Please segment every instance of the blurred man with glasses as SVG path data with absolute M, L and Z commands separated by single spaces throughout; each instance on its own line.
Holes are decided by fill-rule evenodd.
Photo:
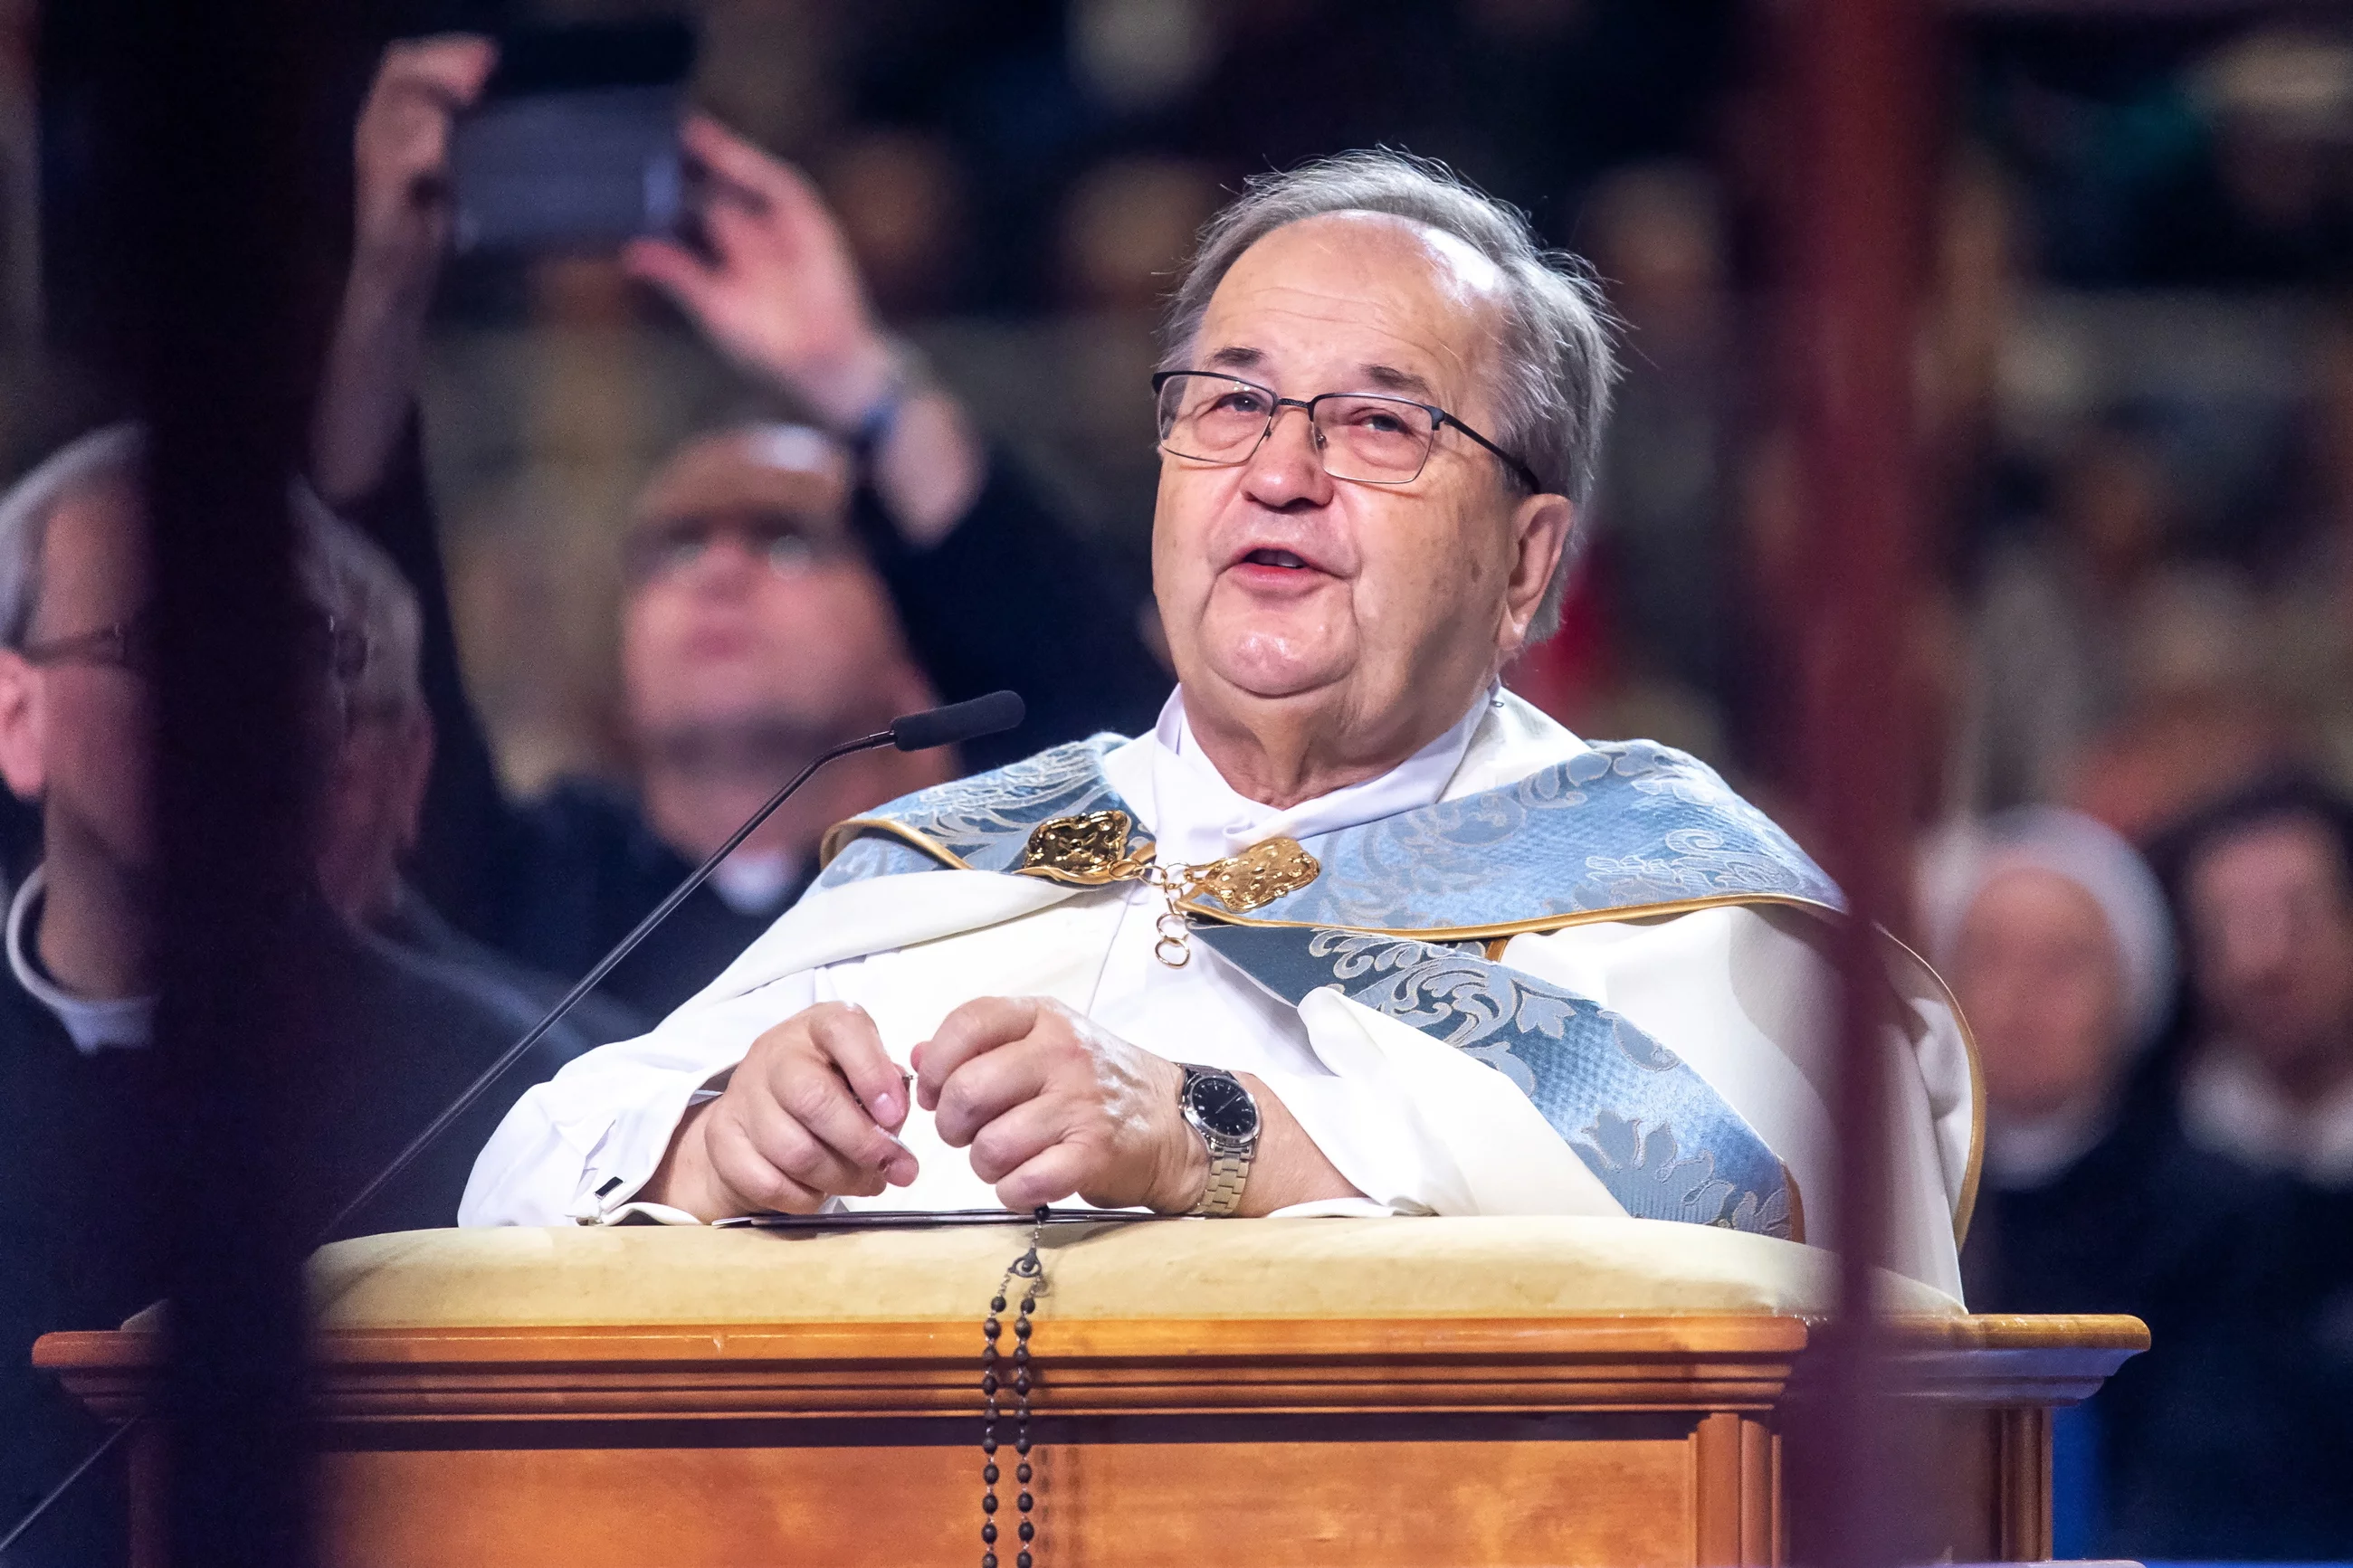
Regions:
M 1586 743 L 1501 687 L 1504 668 L 1556 624 L 1578 508 L 1589 491 L 1614 359 L 1596 291 L 1583 268 L 1539 250 L 1523 217 L 1428 163 L 1382 152 L 1350 154 L 1259 180 L 1211 223 L 1174 297 L 1157 391 L 1161 476 L 1154 537 L 1155 593 L 1179 680 L 1151 731 L 1069 744 L 837 824 L 815 887 L 704 993 L 645 1039 L 594 1051 L 520 1103 L 482 1153 L 466 1198 L 467 1224 L 652 1217 L 681 1223 L 829 1204 L 1025 1208 L 1064 1199 L 1215 1216 L 1310 1213 L 1626 1215 L 1820 1241 L 1800 1198 L 1827 1187 L 1839 1139 L 1827 1105 L 1836 980 L 1824 955 L 1839 895 L 1789 840 L 1700 763 L 1646 742 Z M 1958 1016 L 1935 976 L 1888 950 L 1892 1266 L 1957 1296 L 1955 1230 L 1972 1178 L 1972 1088 Z
M 1029 721 L 994 759 L 1148 716 L 1166 679 L 1139 633 L 1136 602 L 976 432 L 967 412 L 877 320 L 839 225 L 802 174 L 706 118 L 690 119 L 681 137 L 710 188 L 699 247 L 641 238 L 621 258 L 757 384 L 786 397 L 807 425 L 753 425 L 697 438 L 674 454 L 640 498 L 625 552 L 620 724 L 632 779 L 562 778 L 533 800 L 506 795 L 459 679 L 438 542 L 411 418 L 428 306 L 448 237 L 448 142 L 454 118 L 480 92 L 496 54 L 489 39 L 454 35 L 396 44 L 386 54 L 356 132 L 356 248 L 314 428 L 314 472 L 323 495 L 381 542 L 416 585 L 424 614 L 423 679 L 438 742 L 409 871 L 418 889 L 469 935 L 550 973 L 584 972 L 807 760 L 910 709 L 1011 687 L 1029 697 Z M 889 753 L 836 763 L 747 843 L 601 986 L 597 994 L 657 1017 L 697 991 L 786 907 L 815 872 L 818 837 L 831 820 L 936 779 L 953 758 Z

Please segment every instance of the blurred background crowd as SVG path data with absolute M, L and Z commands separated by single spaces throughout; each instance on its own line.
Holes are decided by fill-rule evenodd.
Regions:
M 480 92 L 492 56 L 463 46 L 354 66 L 341 110 L 361 123 L 351 270 L 323 306 L 316 488 L 358 534 L 328 595 L 376 647 L 332 774 L 322 878 L 341 915 L 495 998 L 534 997 L 594 958 L 800 759 L 892 713 L 1006 684 L 1030 696 L 1032 722 L 969 767 L 1098 728 L 1147 725 L 1165 690 L 1148 596 L 1155 311 L 1196 229 L 1244 177 L 1348 147 L 1388 144 L 1445 160 L 1591 262 L 1622 322 L 1627 371 L 1564 627 L 1512 681 L 1582 734 L 1652 737 L 1694 751 L 1807 837 L 1798 731 L 1805 510 L 1782 299 L 1790 184 L 1771 7 L 1710 0 L 713 0 L 695 9 L 692 151 L 739 199 L 696 246 L 446 256 L 448 214 L 412 183 L 444 164 L 448 116 Z M 2353 22 L 2328 5 L 1988 0 L 1939 10 L 1940 103 L 1916 361 L 1919 563 L 1886 701 L 1904 721 L 1921 868 L 1911 938 L 1942 967 L 1975 1025 L 1989 1100 L 1984 1182 L 1965 1258 L 1975 1310 L 2138 1312 L 2158 1344 L 2061 1430 L 2060 1554 L 2353 1559 Z M 94 237 L 77 218 L 80 66 L 104 40 L 0 3 L 0 444 L 16 475 L 111 413 L 86 366 Z M 898 758 L 834 774 L 603 992 L 602 1038 L 688 995 L 798 890 L 822 826 L 958 764 Z M 680 13 L 604 0 L 412 7 L 387 34 L 633 20 Z M 53 762 L 10 839 L 14 886 L 47 851 L 55 909 L 75 849 L 57 823 L 71 768 Z M 0 631 L 32 658 L 37 616 Z

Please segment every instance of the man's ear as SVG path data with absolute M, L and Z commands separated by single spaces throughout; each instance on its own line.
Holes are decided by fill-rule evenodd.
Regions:
M 420 701 L 406 709 L 399 721 L 396 756 L 386 763 L 392 777 L 387 788 L 387 810 L 396 831 L 398 852 L 404 860 L 420 836 L 422 813 L 436 751 L 436 737 L 430 712 Z
M 46 788 L 46 737 L 47 717 L 44 686 L 40 672 L 14 649 L 0 648 L 0 774 L 13 795 L 28 803 L 38 803 Z
M 1504 614 L 1498 633 L 1498 655 L 1506 663 L 1519 652 L 1566 552 L 1576 520 L 1576 506 L 1561 495 L 1546 493 L 1525 497 L 1514 510 L 1512 526 L 1515 552 L 1506 590 Z

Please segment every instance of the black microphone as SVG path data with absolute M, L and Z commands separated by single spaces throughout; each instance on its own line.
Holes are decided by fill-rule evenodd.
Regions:
M 726 841 L 677 887 L 556 1003 L 553 1009 L 471 1083 L 322 1227 L 312 1245 L 322 1245 L 413 1165 L 598 984 L 691 896 L 731 853 L 826 763 L 849 754 L 890 744 L 903 752 L 928 750 L 1007 731 L 1020 725 L 1027 712 L 1023 700 L 1012 690 L 999 690 L 981 697 L 903 716 L 886 729 L 836 746 L 816 758 L 747 819 Z M 0 1539 L 0 1552 L 5 1552 L 142 1421 L 135 1416 L 121 1423 Z
M 566 993 L 549 1013 L 466 1089 L 324 1226 L 313 1245 L 322 1245 L 391 1184 L 405 1173 L 596 986 L 703 884 L 720 864 L 825 764 L 842 756 L 888 744 L 906 752 L 932 749 L 1010 730 L 1022 722 L 1027 709 L 1020 696 L 1010 690 L 999 690 L 981 697 L 903 716 L 886 729 L 839 745 L 819 755 L 759 808 Z
M 888 731 L 892 743 L 902 752 L 914 752 L 944 746 L 1017 728 L 1024 720 L 1026 710 L 1022 697 L 1010 690 L 1002 689 L 985 696 L 904 716 L 893 721 Z

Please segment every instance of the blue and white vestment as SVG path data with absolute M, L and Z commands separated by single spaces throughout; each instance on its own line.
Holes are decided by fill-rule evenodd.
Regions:
M 900 1060 L 957 1004 L 982 994 L 1050 994 L 1157 1054 L 1258 1074 L 1366 1199 L 1317 1212 L 1600 1213 L 1718 1225 L 1819 1242 L 1835 1147 L 1829 1113 L 1834 888 L 1780 831 L 1692 759 L 1644 742 L 1590 746 L 1501 692 L 1394 773 L 1281 813 L 1235 795 L 1198 752 L 1175 696 L 1156 731 L 1131 742 L 1103 736 L 895 802 L 835 830 L 818 883 L 733 966 L 651 1035 L 590 1054 L 526 1097 L 481 1156 L 462 1218 L 468 1223 L 543 1223 L 626 1215 L 688 1103 L 723 1078 L 759 1032 L 819 999 L 859 1002 Z M 1888 945 L 1897 1268 L 1957 1296 L 1955 1232 L 1974 1178 L 1975 1106 L 1963 1029 L 1933 974 Z M 1300 840 L 1321 866 L 1314 880 L 1244 914 L 1203 893 L 1192 901 L 1195 963 L 1173 971 L 1149 958 L 1159 896 L 1134 883 L 1077 888 L 1019 872 L 1031 833 L 1042 821 L 1119 810 L 1164 863 L 1216 860 L 1279 833 Z M 875 1206 L 976 1206 L 991 1195 L 917 1111 L 906 1132 L 924 1173 Z

